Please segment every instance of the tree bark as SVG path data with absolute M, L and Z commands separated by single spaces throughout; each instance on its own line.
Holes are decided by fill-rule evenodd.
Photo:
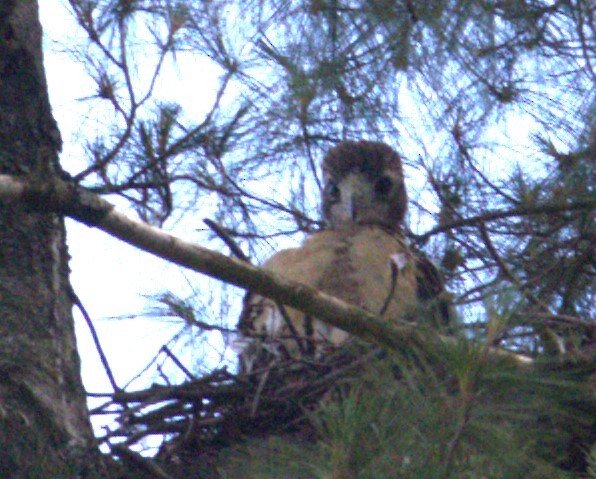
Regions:
M 63 217 L 54 213 L 28 211 L 17 204 L 0 203 L 0 478 L 36 477 L 43 478 L 95 477 L 95 466 L 99 458 L 92 431 L 80 371 L 80 361 L 76 347 L 68 273 L 68 258 Z M 44 71 L 41 42 L 42 36 L 36 0 L 4 0 L 0 5 L 0 173 L 43 179 L 60 173 L 57 156 L 61 146 L 60 135 L 51 112 Z

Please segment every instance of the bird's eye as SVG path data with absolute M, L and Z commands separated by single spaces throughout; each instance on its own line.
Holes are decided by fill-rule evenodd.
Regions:
M 332 201 L 338 201 L 341 195 L 340 190 L 336 184 L 334 183 L 329 183 L 326 188 L 326 194 L 328 198 Z
M 391 191 L 392 185 L 392 181 L 388 176 L 383 176 L 377 180 L 374 186 L 374 191 L 376 195 L 381 196 L 385 196 Z

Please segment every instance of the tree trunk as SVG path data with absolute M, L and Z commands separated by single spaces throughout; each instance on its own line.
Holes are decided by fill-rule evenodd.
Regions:
M 80 361 L 76 347 L 68 273 L 68 259 L 63 218 L 55 214 L 28 212 L 17 204 L 0 204 L 0 478 L 50 478 L 93 477 L 99 454 L 95 445 L 80 373 Z M 43 64 L 37 0 L 3 0 L 0 4 L 0 173 L 30 177 L 37 181 L 60 173 L 57 159 L 61 143 L 59 132 L 51 113 Z

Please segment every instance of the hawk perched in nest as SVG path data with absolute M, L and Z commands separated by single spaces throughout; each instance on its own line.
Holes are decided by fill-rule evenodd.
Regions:
M 263 264 L 263 268 L 297 282 L 305 284 L 365 309 L 389 321 L 415 319 L 415 310 L 420 301 L 427 301 L 439 295 L 443 288 L 437 272 L 429 261 L 409 248 L 401 229 L 407 209 L 407 197 L 401 160 L 398 154 L 386 144 L 367 141 L 343 141 L 330 150 L 323 159 L 324 188 L 321 207 L 326 228 L 309 236 L 300 247 L 278 252 Z M 247 372 L 263 367 L 276 358 L 321 358 L 328 351 L 346 342 L 351 335 L 292 308 L 283 306 L 271 299 L 248 293 L 238 326 L 245 345 L 240 355 L 240 370 Z

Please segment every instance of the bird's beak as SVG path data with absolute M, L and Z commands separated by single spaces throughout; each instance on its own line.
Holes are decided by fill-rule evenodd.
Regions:
M 363 192 L 366 187 L 365 182 L 358 176 L 352 175 L 344 182 L 342 190 L 342 216 L 351 220 L 352 223 L 356 223 L 360 220 L 364 210 L 366 210 L 368 202 L 366 200 L 366 196 Z

